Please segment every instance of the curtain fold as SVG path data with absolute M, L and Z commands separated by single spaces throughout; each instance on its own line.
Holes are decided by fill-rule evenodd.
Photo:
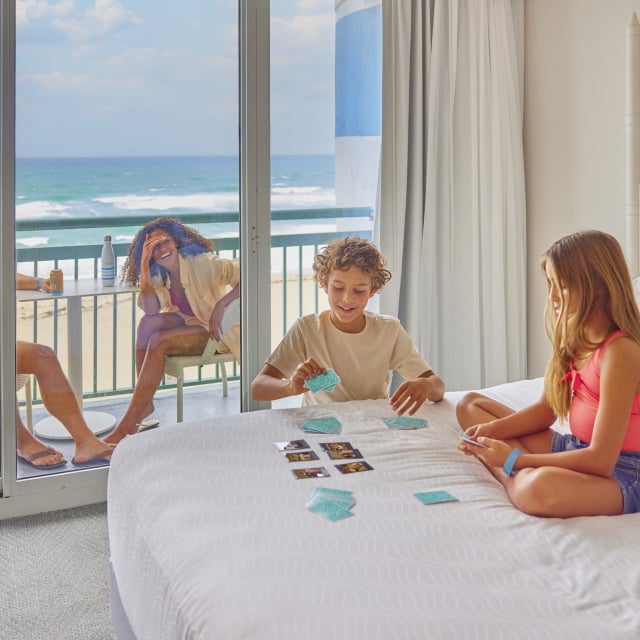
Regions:
M 449 390 L 478 388 L 526 377 L 526 231 L 524 166 L 522 142 L 522 78 L 523 0 L 383 0 L 383 117 L 379 193 L 376 220 L 376 239 L 387 258 L 394 277 L 380 295 L 380 311 L 399 317 L 426 358 L 445 381 Z

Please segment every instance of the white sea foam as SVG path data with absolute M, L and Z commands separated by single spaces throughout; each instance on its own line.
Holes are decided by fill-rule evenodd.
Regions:
M 16 205 L 16 219 L 21 220 L 35 219 L 47 217 L 71 217 L 70 207 L 65 205 L 48 201 L 35 201 Z
M 110 205 L 116 209 L 127 211 L 149 210 L 164 211 L 175 209 L 181 209 L 195 211 L 216 212 L 239 211 L 239 195 L 235 192 L 219 192 L 210 194 L 204 193 L 179 195 L 175 194 L 147 194 L 143 195 L 133 194 L 95 198 L 95 202 Z M 312 186 L 307 187 L 276 187 L 272 189 L 271 200 L 272 208 L 279 209 L 326 207 L 335 206 L 335 190 Z
M 16 238 L 16 244 L 26 246 L 24 247 L 29 247 L 46 246 L 49 241 L 49 237 L 35 236 L 37 237 L 20 238 Z
M 237 211 L 239 199 L 237 193 L 217 193 L 211 194 L 202 193 L 198 194 L 175 195 L 139 195 L 133 194 L 96 198 L 95 202 L 112 205 L 115 209 L 119 209 L 127 211 L 148 210 L 164 211 L 174 209 L 186 209 L 194 211 Z

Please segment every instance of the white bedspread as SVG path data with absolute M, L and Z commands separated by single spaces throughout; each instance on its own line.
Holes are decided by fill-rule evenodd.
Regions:
M 219 640 L 254 639 L 416 639 L 640 639 L 640 514 L 562 520 L 535 518 L 521 513 L 510 504 L 502 487 L 478 461 L 459 452 L 454 406 L 460 394 L 451 392 L 442 403 L 424 407 L 417 415 L 428 419 L 428 427 L 412 431 L 389 430 L 379 418 L 393 415 L 385 401 L 354 402 L 301 409 L 271 410 L 161 428 L 126 440 L 115 450 L 109 475 L 108 510 L 112 562 L 125 610 L 138 640 L 186 639 Z M 356 499 L 353 517 L 333 523 L 310 512 L 304 506 L 317 485 L 352 490 Z M 305 437 L 331 474 L 330 478 L 297 480 L 290 471 L 311 464 L 289 463 L 273 443 Z M 349 440 L 375 470 L 342 476 L 316 443 Z M 541 393 L 541 380 L 508 384 L 490 390 L 494 396 L 516 408 L 530 402 Z M 340 436 L 303 434 L 299 425 L 309 417 L 334 415 L 343 423 Z M 460 500 L 426 507 L 412 493 L 445 488 Z

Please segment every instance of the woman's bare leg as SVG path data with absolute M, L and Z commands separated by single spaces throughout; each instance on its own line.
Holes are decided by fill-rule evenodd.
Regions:
M 169 355 L 196 355 L 203 352 L 209 337 L 207 331 L 199 325 L 193 326 L 183 326 L 156 332 L 149 340 L 145 356 L 130 404 L 124 416 L 114 431 L 105 438 L 105 442 L 116 443 L 126 436 L 135 433 L 139 422 L 143 419 L 161 380 L 164 370 L 165 358 Z
M 37 378 L 41 393 L 43 402 L 48 411 L 62 423 L 69 432 L 76 444 L 74 460 L 81 463 L 98 456 L 108 459 L 109 455 L 105 443 L 94 435 L 84 420 L 78 401 L 65 375 L 54 351 L 47 346 L 19 341 L 16 344 L 16 372 L 33 374 Z

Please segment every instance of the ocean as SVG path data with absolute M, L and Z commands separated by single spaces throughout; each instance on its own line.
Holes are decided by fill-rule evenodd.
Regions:
M 16 248 L 26 247 L 101 244 L 101 233 L 111 233 L 114 244 L 129 243 L 138 227 L 110 228 L 108 219 L 117 216 L 171 216 L 190 213 L 237 212 L 239 207 L 239 163 L 237 157 L 216 156 L 204 157 L 16 159 L 16 221 L 70 218 L 79 220 L 78 228 L 70 230 L 16 231 Z M 327 155 L 307 156 L 273 156 L 271 162 L 271 210 L 327 208 L 336 206 L 334 157 Z M 336 231 L 336 219 L 302 221 L 272 221 L 272 235 Z M 238 224 L 226 222 L 199 227 L 209 238 L 238 236 Z M 81 228 L 81 218 L 99 218 L 105 221 L 105 230 Z M 354 223 L 357 229 L 370 224 L 368 220 L 356 219 Z
M 108 226 L 108 218 L 116 216 L 171 215 L 190 213 L 237 212 L 239 205 L 239 172 L 238 157 L 210 157 L 18 159 L 16 163 L 16 220 L 71 218 L 103 218 Z M 273 156 L 272 161 L 272 210 L 335 207 L 334 170 L 334 156 Z M 17 232 L 17 246 L 29 246 L 83 244 L 87 239 L 68 231 L 43 235 L 30 232 Z M 121 233 L 116 229 L 112 230 L 114 241 L 123 242 L 131 239 L 135 230 L 126 227 Z M 217 231 L 224 235 L 237 234 L 237 224 L 223 223 Z

